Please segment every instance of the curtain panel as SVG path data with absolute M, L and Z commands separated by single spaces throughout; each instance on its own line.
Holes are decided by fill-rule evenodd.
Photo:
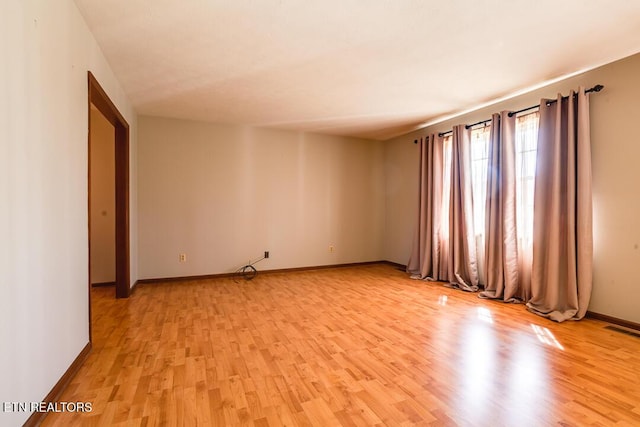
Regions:
M 407 267 L 407 272 L 411 274 L 413 279 L 446 280 L 440 273 L 441 250 L 442 244 L 440 237 L 441 225 L 443 189 L 443 139 L 435 133 L 420 140 L 420 176 L 419 191 L 418 224 L 414 237 L 412 252 Z
M 474 225 L 471 174 L 470 148 L 471 132 L 465 125 L 458 125 L 453 128 L 451 154 L 451 184 L 450 191 L 451 197 L 449 207 L 449 236 L 448 279 L 450 284 L 466 291 L 478 291 L 478 275 Z
M 477 291 L 479 287 L 476 235 L 474 228 L 474 209 L 485 209 L 484 255 L 485 287 L 479 296 L 508 302 L 524 301 L 530 311 L 557 321 L 581 319 L 586 314 L 592 289 L 592 261 L 593 256 L 591 162 L 588 96 L 582 87 L 578 92 L 552 101 L 542 99 L 540 106 L 536 149 L 535 134 L 536 116 L 515 118 L 504 112 L 492 116 L 488 156 L 486 201 L 473 200 L 470 151 L 471 131 L 464 125 L 454 126 L 451 138 L 444 139 L 436 134 L 422 140 L 420 148 L 420 182 L 418 224 L 407 269 L 413 278 L 438 280 L 467 291 Z M 523 123 L 527 128 L 516 142 L 516 123 Z M 520 202 L 528 198 L 527 207 Z
M 592 225 L 592 189 L 589 108 L 589 99 L 582 86 L 577 94 L 572 91 L 567 99 L 559 95 L 554 103 L 542 99 L 540 106 L 540 116 L 536 168 L 533 234 L 533 261 L 531 281 L 531 298 L 527 304 L 528 309 L 535 313 L 559 322 L 570 319 L 575 320 L 583 318 L 587 311 L 592 289 L 592 268 L 593 248 Z
M 489 150 L 485 226 L 485 271 L 486 277 L 485 290 L 479 294 L 482 298 L 500 299 L 510 303 L 524 299 L 519 284 L 519 267 L 518 244 L 516 217 L 516 178 L 515 131 L 516 117 L 510 117 L 507 111 L 500 114 L 493 114 L 489 140 Z

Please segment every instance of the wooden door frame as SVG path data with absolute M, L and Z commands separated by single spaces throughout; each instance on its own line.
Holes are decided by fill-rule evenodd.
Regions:
M 115 106 L 92 73 L 88 70 L 88 107 L 89 123 L 88 142 L 90 154 L 91 134 L 91 104 L 93 104 L 115 128 L 115 211 L 116 283 L 116 298 L 127 298 L 130 294 L 130 248 L 129 193 L 129 125 L 122 115 Z M 89 220 L 91 215 L 90 208 L 90 156 L 88 160 L 89 170 Z M 89 324 L 91 327 L 91 303 L 89 299 Z M 89 266 L 89 288 L 91 287 L 90 272 Z M 89 228 L 89 240 L 92 235 Z

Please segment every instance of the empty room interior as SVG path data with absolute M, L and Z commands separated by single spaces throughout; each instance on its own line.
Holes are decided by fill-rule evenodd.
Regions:
M 0 6 L 2 100 L 0 104 L 0 425 L 125 425 L 129 426 L 176 425 L 464 425 L 469 426 L 640 425 L 640 231 L 640 1 L 487 1 L 285 0 L 246 1 L 6 0 Z

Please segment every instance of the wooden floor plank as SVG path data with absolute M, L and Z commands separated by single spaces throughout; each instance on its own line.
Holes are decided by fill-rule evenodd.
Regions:
M 527 312 L 522 305 L 493 302 L 431 282 L 416 281 L 391 266 L 378 265 L 258 275 L 253 281 L 237 283 L 227 278 L 140 285 L 130 299 L 115 300 L 109 288 L 92 288 L 93 350 L 59 401 L 93 402 L 91 414 L 53 413 L 46 417 L 44 426 L 93 425 L 155 426 L 164 425 L 254 425 L 258 426 L 331 425 L 359 426 L 372 425 L 640 425 L 640 339 L 603 328 L 608 324 L 593 319 L 557 324 Z

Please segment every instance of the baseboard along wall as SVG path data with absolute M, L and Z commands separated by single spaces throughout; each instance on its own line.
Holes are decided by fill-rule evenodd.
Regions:
M 68 385 L 79 370 L 88 356 L 91 350 L 91 343 L 88 342 L 62 376 L 43 400 L 41 401 L 46 404 L 55 403 L 62 394 Z M 47 414 L 47 412 L 33 412 L 32 414 L 23 425 L 26 427 L 35 427 L 40 425 L 43 421 Z

